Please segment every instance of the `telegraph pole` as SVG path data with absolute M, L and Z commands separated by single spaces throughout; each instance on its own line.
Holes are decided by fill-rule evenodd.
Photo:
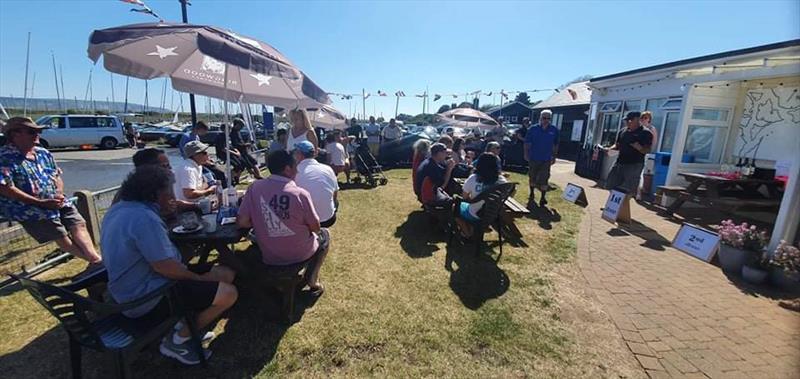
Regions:
M 196 125 L 197 121 L 196 107 L 194 94 L 190 93 L 189 96 L 190 107 L 191 117 L 192 126 Z M 182 23 L 188 23 L 187 9 L 187 5 L 191 5 L 188 0 L 178 0 L 181 4 L 182 16 Z

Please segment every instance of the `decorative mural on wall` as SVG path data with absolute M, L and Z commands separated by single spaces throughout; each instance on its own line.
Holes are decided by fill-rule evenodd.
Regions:
M 796 154 L 800 147 L 800 90 L 796 87 L 776 87 L 778 88 L 751 89 L 746 94 L 743 112 L 735 147 L 734 154 L 741 157 L 775 160 L 787 159 L 788 154 Z

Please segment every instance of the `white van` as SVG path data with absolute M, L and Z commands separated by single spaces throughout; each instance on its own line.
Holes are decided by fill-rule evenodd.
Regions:
M 122 123 L 115 116 L 97 115 L 50 115 L 43 116 L 36 120 L 37 124 L 45 127 L 40 137 L 40 145 L 45 148 L 78 146 L 87 145 L 95 145 L 105 149 L 113 149 L 121 143 L 126 143 L 123 127 Z

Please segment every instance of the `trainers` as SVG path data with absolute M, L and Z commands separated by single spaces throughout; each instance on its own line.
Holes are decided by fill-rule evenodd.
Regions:
M 194 347 L 190 345 L 191 340 L 187 340 L 186 342 L 180 344 L 176 344 L 173 339 L 172 335 L 169 335 L 163 339 L 159 347 L 159 351 L 165 356 L 173 358 L 186 365 L 195 365 L 200 363 L 200 357 Z M 203 349 L 204 354 L 206 359 L 209 359 L 211 355 L 211 350 Z
M 543 208 L 548 204 L 547 200 L 546 200 L 543 198 L 542 198 L 539 203 L 539 207 L 542 208 Z
M 216 334 L 212 331 L 208 331 L 202 336 L 201 341 L 201 342 L 205 342 L 209 341 L 214 338 L 215 338 Z M 179 321 L 174 325 L 173 329 L 174 331 L 178 331 L 184 327 L 183 321 Z M 171 338 L 171 335 L 168 335 L 167 337 Z

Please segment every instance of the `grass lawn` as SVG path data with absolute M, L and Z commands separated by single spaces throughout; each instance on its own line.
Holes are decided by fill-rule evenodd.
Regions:
M 575 260 L 576 237 L 582 209 L 560 200 L 560 192 L 550 194 L 550 204 L 558 212 L 516 222 L 525 236 L 517 246 L 506 245 L 498 262 L 497 233 L 486 234 L 490 247 L 477 257 L 469 246 L 447 248 L 442 236 L 422 212 L 411 191 L 410 170 L 388 171 L 389 185 L 373 189 L 348 189 L 339 193 L 342 207 L 332 233 L 332 249 L 320 275 L 327 288 L 325 294 L 315 303 L 304 295 L 300 297 L 302 320 L 287 327 L 269 321 L 278 306 L 277 298 L 260 296 L 256 288 L 240 288 L 240 302 L 214 327 L 218 337 L 209 344 L 214 353 L 208 368 L 187 368 L 160 355 L 155 347 L 145 351 L 134 365 L 134 372 L 140 377 L 362 377 L 366 376 L 463 377 L 601 377 L 634 376 L 637 369 L 612 325 L 587 292 Z M 68 373 L 67 338 L 55 320 L 25 292 L 17 289 L 0 294 L 0 371 L 4 377 L 65 377 Z M 101 354 L 84 354 L 84 372 L 91 377 L 108 376 L 110 366 Z M 52 281 L 78 271 L 84 264 L 75 260 L 41 277 Z M 525 177 L 512 173 L 512 180 L 522 183 L 515 197 L 524 203 L 528 195 Z

